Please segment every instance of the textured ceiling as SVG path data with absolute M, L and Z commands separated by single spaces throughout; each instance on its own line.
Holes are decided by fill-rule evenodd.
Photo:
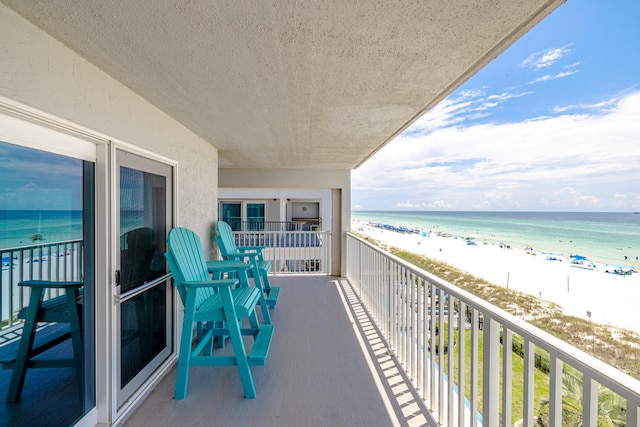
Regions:
M 187 0 L 0 0 L 18 13 L 219 148 L 220 167 L 255 168 L 355 168 L 540 21 L 565 0 L 407 0 L 385 1 L 342 0 L 237 1 Z

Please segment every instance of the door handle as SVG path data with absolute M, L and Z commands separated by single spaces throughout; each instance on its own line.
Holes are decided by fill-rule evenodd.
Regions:
M 116 270 L 114 274 L 115 285 L 114 302 L 114 303 L 119 304 L 121 301 L 120 296 L 121 272 L 120 270 Z

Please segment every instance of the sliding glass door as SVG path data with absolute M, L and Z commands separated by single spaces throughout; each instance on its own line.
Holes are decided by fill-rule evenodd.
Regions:
M 96 148 L 94 144 L 13 118 L 0 115 L 0 251 L 2 258 L 2 274 L 0 278 L 0 358 L 5 368 L 0 370 L 0 425 L 71 425 L 95 406 L 95 173 Z M 54 307 L 61 307 L 74 316 L 58 317 L 51 321 L 43 313 L 54 314 Z M 37 281 L 47 287 L 30 286 L 31 281 Z M 68 291 L 63 283 L 75 283 Z
M 116 279 L 116 293 L 119 297 L 118 316 L 119 347 L 118 376 L 119 385 L 117 402 L 119 407 L 139 388 L 170 354 L 172 349 L 172 310 L 171 287 L 164 257 L 167 235 L 173 223 L 172 214 L 172 166 L 117 149 L 117 219 L 119 246 Z

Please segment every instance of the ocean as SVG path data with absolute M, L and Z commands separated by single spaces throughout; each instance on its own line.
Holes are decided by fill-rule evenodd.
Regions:
M 73 240 L 82 239 L 82 211 L 78 210 L 69 211 L 27 210 L 0 210 L 0 249 L 15 248 Z
M 427 212 L 405 211 L 352 211 L 352 218 L 366 222 L 373 222 L 417 229 L 424 231 L 445 232 L 463 237 L 471 237 L 477 241 L 497 244 L 502 243 L 521 249 L 531 245 L 539 252 L 546 251 L 565 255 L 580 254 L 598 263 L 640 266 L 640 214 L 634 213 L 539 212 Z M 82 211 L 0 210 L 0 249 L 13 248 L 78 239 L 82 239 Z M 130 229 L 141 220 L 134 215 L 125 215 L 123 227 Z
M 477 241 L 495 244 L 503 243 L 512 247 L 523 249 L 529 245 L 539 252 L 551 252 L 564 255 L 579 254 L 587 257 L 597 263 L 640 267 L 640 213 L 537 212 L 456 212 L 378 211 L 351 211 L 352 219 L 417 229 L 424 231 L 448 233 L 466 238 L 470 237 Z

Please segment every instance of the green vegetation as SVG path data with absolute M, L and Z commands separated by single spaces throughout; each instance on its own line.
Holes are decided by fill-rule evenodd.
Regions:
M 523 414 L 523 408 L 522 403 L 524 399 L 524 359 L 514 353 L 512 357 L 512 423 L 522 418 Z M 548 376 L 542 371 L 537 368 L 534 372 L 534 392 L 535 400 L 538 401 L 549 395 L 549 391 Z M 471 342 L 471 331 L 466 329 L 465 336 L 465 396 L 470 396 Z M 479 411 L 482 411 L 482 392 L 481 394 L 483 380 L 482 373 L 482 362 L 483 334 L 478 334 L 478 341 L 479 357 L 478 388 L 479 393 L 478 398 Z M 457 380 L 459 374 L 458 353 L 457 345 L 454 349 L 454 378 Z M 448 358 L 445 354 L 442 359 L 438 358 L 437 361 L 443 364 L 445 372 L 449 372 L 448 362 Z M 502 348 L 501 353 L 500 366 L 502 366 Z M 502 391 L 502 381 L 500 385 Z
M 569 427 L 583 427 L 582 415 L 583 405 L 582 392 L 583 384 L 582 375 L 572 369 L 568 369 L 563 372 L 563 398 L 562 425 Z M 601 387 L 599 391 L 598 406 L 598 416 L 597 425 L 603 427 L 622 427 L 626 426 L 626 413 L 624 400 L 618 395 L 607 389 Z M 550 426 L 548 406 L 549 401 L 546 398 L 541 401 L 539 412 L 539 424 L 545 426 Z
M 525 319 L 526 321 L 637 379 L 640 379 L 640 335 L 632 331 L 593 322 L 564 314 L 559 306 L 554 303 L 541 300 L 534 296 L 497 286 L 453 267 L 445 263 L 395 248 L 386 248 L 393 254 L 425 270 L 430 272 L 504 310 L 514 315 Z

